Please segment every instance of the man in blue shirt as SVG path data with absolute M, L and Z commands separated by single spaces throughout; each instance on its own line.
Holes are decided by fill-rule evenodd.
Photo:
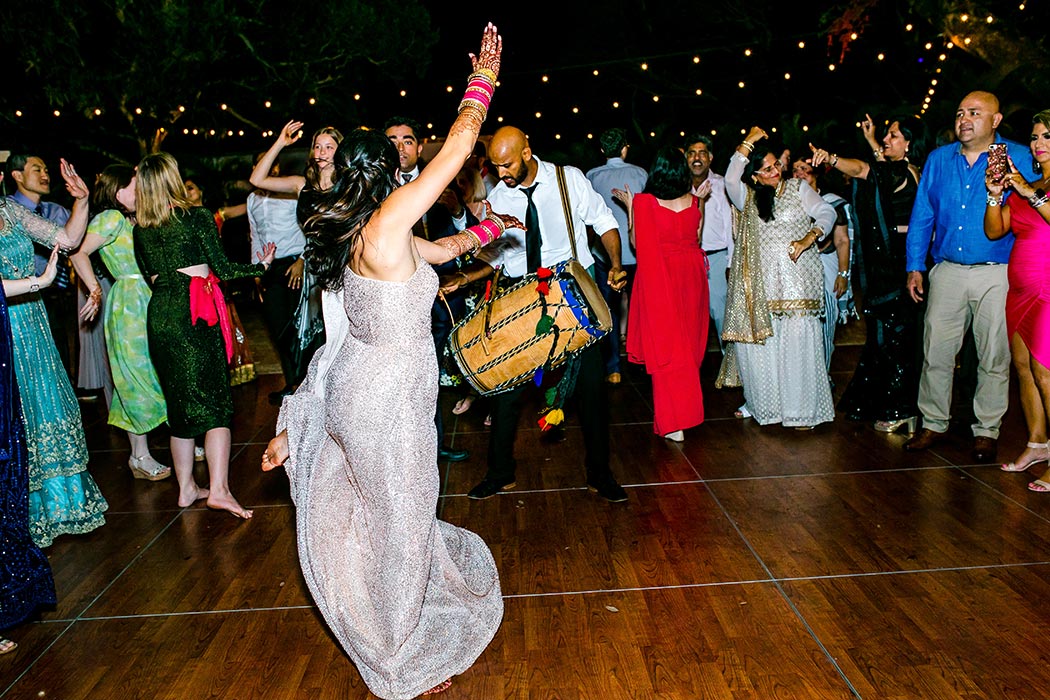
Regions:
M 926 161 L 911 216 L 907 238 L 907 289 L 917 303 L 926 295 L 922 274 L 929 254 L 935 265 L 930 269 L 924 341 L 924 362 L 917 403 L 923 417 L 923 428 L 903 446 L 906 451 L 925 450 L 940 440 L 948 429 L 955 359 L 971 323 L 978 351 L 978 382 L 973 404 L 975 417 L 973 458 L 982 464 L 995 459 L 1000 425 L 1008 405 L 1010 354 L 1005 324 L 1005 300 L 1008 286 L 1007 266 L 1014 238 L 1011 234 L 993 242 L 984 235 L 983 219 L 986 203 L 985 175 L 988 147 L 993 143 L 1005 143 L 1016 166 L 1029 171 L 1031 161 L 1029 149 L 999 137 L 996 130 L 1002 118 L 998 100 L 992 93 L 976 91 L 963 98 L 956 113 L 955 133 L 959 141 L 934 150 Z
M 612 331 L 600 341 L 606 374 L 606 380 L 614 385 L 621 382 L 620 361 L 620 343 L 621 307 L 624 293 L 630 295 L 636 264 L 629 240 L 628 214 L 624 206 L 613 198 L 612 189 L 629 189 L 636 194 L 642 192 L 647 182 L 647 173 L 643 168 L 625 162 L 629 148 L 624 129 L 612 127 L 600 135 L 601 150 L 606 159 L 606 164 L 592 169 L 586 173 L 586 177 L 610 209 L 617 222 L 621 240 L 621 256 L 622 268 L 627 274 L 626 287 L 620 292 L 612 290 L 607 283 L 609 264 L 601 245 L 590 247 L 595 256 L 595 280 L 612 314 Z

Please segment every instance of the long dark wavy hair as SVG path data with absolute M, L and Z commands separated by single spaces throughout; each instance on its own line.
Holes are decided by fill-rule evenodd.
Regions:
M 774 188 L 752 180 L 763 166 L 763 161 L 767 155 L 772 153 L 770 147 L 763 142 L 758 142 L 748 157 L 748 163 L 740 179 L 754 191 L 756 206 L 761 220 L 767 222 L 771 221 L 775 218 L 773 212 L 776 192 Z
M 135 215 L 127 210 L 117 199 L 117 193 L 128 186 L 135 174 L 134 168 L 130 166 L 121 164 L 112 164 L 105 167 L 98 176 L 91 197 L 91 212 L 92 216 L 110 209 L 119 210 L 126 218 Z
M 644 192 L 653 195 L 658 199 L 667 200 L 675 199 L 689 192 L 691 188 L 691 175 L 685 158 L 681 151 L 668 145 L 658 150 L 652 163 Z
M 300 193 L 297 208 L 298 219 L 308 242 L 304 255 L 310 270 L 324 289 L 335 291 L 342 287 L 344 270 L 355 247 L 359 244 L 363 229 L 379 206 L 396 187 L 394 174 L 399 164 L 398 152 L 392 143 L 383 133 L 358 128 L 341 142 L 333 158 L 332 188 L 323 191 L 308 184 Z
M 336 142 L 337 146 L 343 142 L 343 136 L 339 130 L 332 126 L 326 126 L 316 131 L 313 135 L 311 142 L 311 148 L 306 169 L 304 175 L 307 187 L 320 188 L 320 167 L 313 156 L 313 149 L 316 144 L 317 139 L 322 135 L 328 135 Z

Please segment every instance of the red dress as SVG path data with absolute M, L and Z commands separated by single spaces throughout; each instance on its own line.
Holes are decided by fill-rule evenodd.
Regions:
M 679 212 L 663 207 L 653 195 L 639 194 L 634 197 L 634 221 L 637 270 L 630 302 L 627 349 L 630 362 L 645 365 L 652 379 L 655 414 L 654 433 L 664 435 L 703 423 L 704 414 L 700 380 L 700 368 L 706 349 L 709 320 L 707 262 L 698 240 L 700 217 L 696 196 L 691 199 L 693 205 Z
M 1006 317 L 1008 337 L 1018 334 L 1034 358 L 1045 367 L 1050 367 L 1050 258 L 1047 253 L 1050 242 L 1050 224 L 1022 198 L 1013 191 L 1005 202 L 1010 206 L 1011 224 L 1015 239 L 1008 265 L 1008 276 L 1009 286 L 1006 303 Z

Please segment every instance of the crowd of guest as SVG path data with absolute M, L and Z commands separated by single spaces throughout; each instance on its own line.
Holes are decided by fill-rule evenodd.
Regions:
M 743 387 L 739 418 L 806 431 L 836 418 L 830 372 L 835 333 L 855 304 L 863 313 L 866 343 L 837 407 L 842 417 L 886 432 L 907 431 L 906 451 L 926 450 L 943 440 L 949 426 L 957 357 L 969 333 L 974 344 L 973 457 L 978 464 L 996 460 L 1000 425 L 1009 405 L 1010 364 L 1015 368 L 1029 441 L 1001 469 L 1018 473 L 1050 460 L 1050 261 L 1050 110 L 1034 115 L 1028 148 L 997 134 L 1002 117 L 995 95 L 973 91 L 959 102 L 952 142 L 930 150 L 926 127 L 913 116 L 866 117 L 860 126 L 867 153 L 836 144 L 804 144 L 804 157 L 788 160 L 763 125 L 750 127 L 719 175 L 711 138 L 695 133 L 657 150 L 648 169 L 628 162 L 630 142 L 624 129 L 608 129 L 599 139 L 604 165 L 586 172 L 540 160 L 523 131 L 506 125 L 495 132 L 412 226 L 414 237 L 437 244 L 491 218 L 492 209 L 517 224 L 491 245 L 436 265 L 440 290 L 430 309 L 434 352 L 450 374 L 449 338 L 454 322 L 528 275 L 541 275 L 572 258 L 588 269 L 610 311 L 611 333 L 573 357 L 555 392 L 557 407 L 575 397 L 586 448 L 586 484 L 610 503 L 628 500 L 609 467 L 608 395 L 622 380 L 625 360 L 643 366 L 652 381 L 654 433 L 677 443 L 705 419 L 699 371 L 703 362 L 719 362 L 716 387 Z M 0 202 L 1 309 L 3 541 L 11 547 L 2 567 L 0 631 L 55 601 L 44 549 L 58 536 L 87 533 L 103 525 L 107 503 L 88 471 L 88 455 L 75 387 L 103 390 L 110 423 L 128 435 L 130 474 L 138 480 L 161 481 L 176 473 L 180 508 L 200 502 L 247 520 L 253 513 L 234 498 L 228 479 L 234 384 L 248 379 L 246 336 L 223 284 L 238 278 L 256 279 L 264 319 L 279 358 L 284 387 L 270 397 L 278 404 L 306 381 L 311 359 L 325 341 L 318 271 L 311 267 L 310 209 L 300 200 L 340 187 L 353 163 L 339 158 L 343 134 L 329 125 L 313 133 L 304 174 L 282 172 L 281 152 L 301 139 L 303 123 L 292 120 L 255 164 L 246 205 L 203 209 L 200 185 L 167 153 L 150 154 L 137 165 L 110 164 L 88 185 L 67 161 L 59 166 L 72 208 L 52 203 L 48 165 L 31 151 L 9 156 L 6 181 L 16 192 Z M 482 500 L 515 486 L 514 442 L 526 383 L 487 401 L 492 429 L 485 474 L 469 495 Z M 419 123 L 393 116 L 381 130 L 398 152 L 391 186 L 406 187 L 425 172 Z M 225 221 L 246 214 L 250 229 L 250 262 L 231 262 L 219 238 Z M 440 409 L 434 417 L 438 460 L 465 461 L 470 454 L 445 445 Z M 160 427 L 170 439 L 170 465 L 151 454 L 147 436 Z M 1050 468 L 1028 486 L 1035 492 L 1050 492 Z M 193 460 L 207 463 L 208 485 L 198 484 Z M 472 392 L 456 404 L 456 414 L 471 409 Z M 714 328 L 718 352 L 708 352 L 708 328 Z M 79 371 L 69 356 L 80 346 Z M 16 646 L 4 638 L 0 654 Z

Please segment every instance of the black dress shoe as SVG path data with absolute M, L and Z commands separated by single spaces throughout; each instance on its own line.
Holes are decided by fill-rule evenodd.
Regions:
M 588 482 L 588 490 L 597 494 L 606 500 L 612 503 L 622 503 L 628 501 L 628 496 L 625 490 L 611 477 L 595 482 Z
M 468 450 L 458 450 L 448 449 L 441 447 L 438 452 L 438 457 L 439 461 L 460 462 L 467 460 L 469 458 L 470 454 Z
M 500 492 L 512 489 L 516 486 L 515 482 L 504 483 L 486 478 L 469 491 L 468 498 L 475 500 L 484 500 L 490 498 Z
M 997 440 L 990 437 L 979 436 L 974 438 L 974 446 L 972 452 L 972 456 L 977 463 L 990 463 L 996 461 L 997 447 Z

